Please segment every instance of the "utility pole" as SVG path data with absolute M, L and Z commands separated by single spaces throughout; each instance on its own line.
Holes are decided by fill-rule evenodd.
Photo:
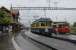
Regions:
M 48 0 L 48 7 L 50 7 L 50 0 Z
M 44 11 L 44 17 L 46 18 L 47 17 L 45 8 L 43 11 Z
M 48 6 L 50 9 L 51 5 L 50 4 L 51 0 L 45 0 L 48 2 Z M 52 10 L 51 13 L 52 15 Z M 49 11 L 49 13 L 50 13 L 50 12 Z M 51 15 L 51 17 L 52 17 L 52 16 Z
M 65 22 L 67 22 L 67 18 L 66 17 L 64 18 Z

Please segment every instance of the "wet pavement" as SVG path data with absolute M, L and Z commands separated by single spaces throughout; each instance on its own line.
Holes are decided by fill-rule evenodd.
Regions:
M 60 34 L 56 35 L 51 35 L 53 36 L 62 38 L 67 39 L 76 40 L 76 35 L 68 34 L 69 35 L 65 34 Z
M 32 40 L 30 40 L 31 37 L 33 39 L 42 43 L 52 47 L 58 49 L 58 50 L 76 50 L 76 44 L 71 43 L 67 41 L 64 41 L 64 40 L 58 40 L 59 39 L 49 38 L 44 36 L 38 35 L 37 34 L 33 34 L 30 31 L 26 31 L 26 30 L 21 31 L 22 32 L 16 33 L 16 36 L 15 36 L 15 41 L 20 48 L 20 50 L 53 50 L 51 48 L 44 46 Z M 63 38 L 76 38 L 76 36 L 75 35 L 57 35 L 58 37 L 63 37 Z M 7 47 L 10 48 L 10 47 Z M 6 49 L 9 50 L 9 49 Z M 30 38 L 29 37 L 30 37 Z
M 29 31 L 24 31 L 26 32 L 22 34 L 25 34 L 26 37 L 26 35 L 30 37 L 31 37 L 31 38 L 43 43 L 53 47 L 59 50 L 76 50 L 76 45 L 67 41 L 60 40 L 52 38 L 49 38 L 47 37 L 34 34 L 33 34 Z M 64 37 L 65 37 L 65 36 L 64 35 Z
M 21 36 L 21 32 L 19 35 L 15 37 L 15 40 L 18 45 L 21 49 L 22 50 L 51 50 L 51 49 L 44 46 L 35 42 L 31 40 L 26 37 L 27 38 L 23 38 L 23 36 Z
M 0 50 L 15 50 L 14 45 L 13 47 L 12 41 L 8 36 L 4 36 L 4 37 L 0 39 Z

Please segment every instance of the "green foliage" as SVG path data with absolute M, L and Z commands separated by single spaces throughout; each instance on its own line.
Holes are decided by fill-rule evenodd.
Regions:
M 76 27 L 71 27 L 71 34 L 72 34 L 76 35 Z
M 10 24 L 11 23 L 11 19 L 9 15 L 8 16 L 7 12 L 3 11 L 0 11 L 0 24 Z
M 73 25 L 73 27 L 76 27 L 76 21 Z

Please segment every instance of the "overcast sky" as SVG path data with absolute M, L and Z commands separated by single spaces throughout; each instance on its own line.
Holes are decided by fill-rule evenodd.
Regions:
M 23 7 L 23 6 L 26 7 L 48 7 L 49 3 L 49 0 L 0 0 L 0 6 L 7 6 L 5 7 L 10 8 L 10 7 L 12 3 L 12 6 L 16 7 L 20 7 L 18 6 Z M 72 23 L 76 21 L 76 11 L 71 11 L 73 10 L 67 11 L 63 11 L 59 10 L 61 11 L 57 10 L 58 11 L 53 10 L 55 11 L 46 11 L 46 16 L 50 18 L 55 21 L 63 21 L 67 20 L 68 22 Z M 42 16 L 44 16 L 44 11 L 43 10 L 41 11 L 36 11 L 30 10 L 32 11 L 28 10 L 24 10 L 26 11 L 20 11 L 20 15 L 21 21 L 22 23 L 29 24 L 28 22 L 32 21 L 34 18 L 33 16 L 41 16 L 39 17 L 37 18 L 39 18 Z M 76 0 L 50 0 L 50 6 L 53 7 L 57 6 L 58 7 L 75 7 L 76 9 Z M 57 2 L 57 4 L 55 4 L 53 3 Z M 30 19 L 31 19 L 31 20 L 30 21 Z
M 48 6 L 48 2 L 49 0 L 0 0 L 0 6 L 4 5 L 5 6 L 9 7 L 11 3 L 12 4 L 14 5 L 12 6 L 28 6 L 26 7 L 31 6 L 42 6 L 40 7 L 44 6 Z M 76 0 L 50 0 L 50 4 L 52 6 L 54 6 L 54 2 L 58 2 L 57 6 L 62 7 L 76 7 L 75 4 L 76 6 Z

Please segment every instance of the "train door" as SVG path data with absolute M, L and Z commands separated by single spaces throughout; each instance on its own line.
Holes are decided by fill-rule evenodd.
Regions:
M 58 25 L 56 24 L 52 26 L 54 27 L 52 29 L 53 33 L 57 35 L 57 31 L 58 33 L 57 28 Z

